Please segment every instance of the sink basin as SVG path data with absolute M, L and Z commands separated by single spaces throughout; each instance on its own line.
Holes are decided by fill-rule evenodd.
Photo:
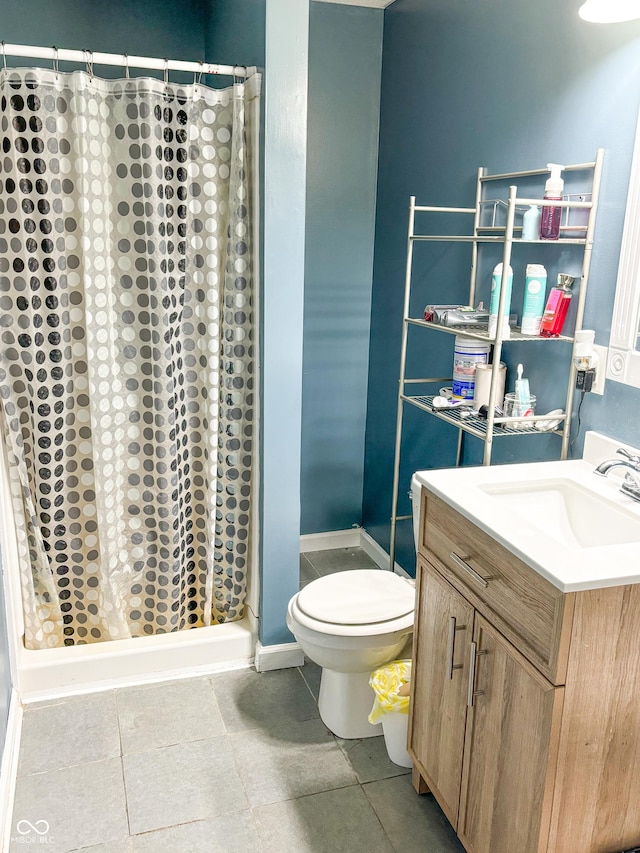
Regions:
M 547 537 L 552 538 L 566 546 L 584 548 L 640 543 L 640 518 L 613 501 L 580 485 L 573 480 L 559 478 L 524 482 L 494 483 L 479 486 L 481 490 L 497 504 L 502 505 L 505 512 L 517 514 Z

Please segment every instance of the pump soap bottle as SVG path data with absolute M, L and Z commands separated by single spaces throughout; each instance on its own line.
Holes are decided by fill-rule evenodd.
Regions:
M 551 289 L 546 305 L 542 320 L 540 331 L 540 336 L 547 337 L 558 337 L 561 333 L 564 322 L 572 295 L 571 291 L 571 287 L 574 282 L 574 277 L 566 274 L 559 274 L 557 280 L 557 285 Z
M 558 240 L 560 231 L 561 207 L 557 206 L 548 206 L 543 206 L 540 224 L 540 239 L 545 240 Z M 561 177 L 561 173 L 564 168 L 562 165 L 549 163 L 548 168 L 551 173 L 550 178 L 546 181 L 544 195 L 544 200 L 554 200 L 561 201 L 564 186 L 564 182 Z

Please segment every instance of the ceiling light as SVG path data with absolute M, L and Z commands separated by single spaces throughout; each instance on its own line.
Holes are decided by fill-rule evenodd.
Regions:
M 622 22 L 640 19 L 640 0 L 587 0 L 579 10 L 580 17 L 587 21 L 597 23 L 613 23 Z

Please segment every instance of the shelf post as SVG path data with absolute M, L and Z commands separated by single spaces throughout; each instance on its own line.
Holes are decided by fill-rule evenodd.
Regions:
M 397 515 L 402 434 L 404 381 L 405 377 L 408 334 L 408 323 L 410 303 L 413 245 L 413 241 L 415 217 L 415 196 L 410 196 L 409 214 L 404 299 L 400 367 L 398 388 L 395 447 L 393 477 L 390 540 L 389 554 L 390 558 L 390 571 L 394 572 L 395 562 Z
M 504 245 L 498 314 L 494 343 L 492 377 L 489 398 L 487 418 L 487 429 L 483 457 L 483 465 L 489 465 L 491 461 L 497 388 L 503 338 L 503 323 L 505 312 L 508 308 L 506 299 L 508 274 L 511 259 L 517 195 L 517 187 L 513 184 L 509 189 Z

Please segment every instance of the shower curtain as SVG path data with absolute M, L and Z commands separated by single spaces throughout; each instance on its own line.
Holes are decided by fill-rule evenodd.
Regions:
M 84 72 L 66 74 L 37 69 L 6 69 L 0 73 L 2 152 L 0 159 L 0 405 L 19 551 L 26 647 L 44 648 L 158 634 L 242 618 L 250 556 L 254 396 L 253 287 L 254 281 L 252 144 L 255 136 L 253 99 L 259 98 L 259 74 L 223 90 L 142 78 L 107 81 Z

